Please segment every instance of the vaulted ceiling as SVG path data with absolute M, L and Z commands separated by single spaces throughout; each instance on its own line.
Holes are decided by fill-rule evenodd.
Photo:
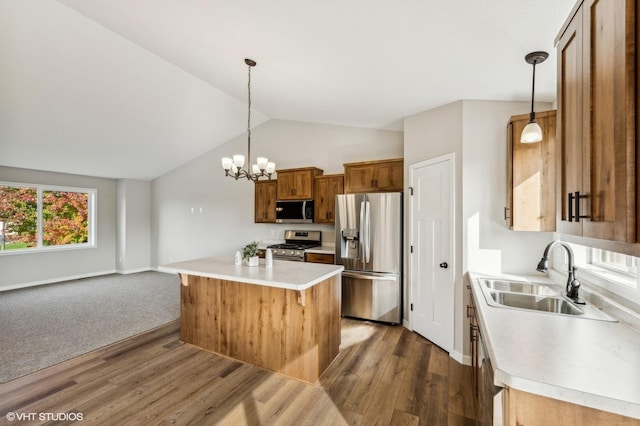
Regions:
M 526 52 L 548 50 L 551 58 L 536 68 L 536 101 L 555 100 L 556 64 L 553 40 L 576 0 L 325 0 L 316 2 L 293 0 L 260 1 L 256 0 L 3 0 L 0 4 L 0 165 L 114 178 L 153 179 L 246 131 L 247 68 L 243 58 L 250 57 L 259 63 L 252 71 L 252 124 L 256 126 L 270 118 L 363 127 L 402 130 L 402 118 L 459 99 L 531 100 L 531 66 L 524 62 Z

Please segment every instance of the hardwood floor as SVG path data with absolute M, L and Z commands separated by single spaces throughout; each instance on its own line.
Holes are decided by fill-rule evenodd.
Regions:
M 444 351 L 418 335 L 403 328 L 347 319 L 342 319 L 342 341 L 340 353 L 315 385 L 309 385 L 254 366 L 210 353 L 180 342 L 178 321 L 0 386 L 0 424 L 40 424 L 40 413 L 76 413 L 83 418 L 82 424 L 132 424 L 315 425 L 359 424 L 364 425 L 475 425 L 470 367 L 454 362 Z M 33 422 L 7 421 L 7 412 L 25 415 L 35 413 Z

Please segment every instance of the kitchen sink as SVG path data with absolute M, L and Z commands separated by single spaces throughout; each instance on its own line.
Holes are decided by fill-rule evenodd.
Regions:
M 561 294 L 561 287 L 548 285 L 541 283 L 483 278 L 478 280 L 482 291 L 488 304 L 495 307 L 509 308 L 570 316 L 577 318 L 592 319 L 604 321 L 617 322 L 617 320 L 611 317 L 596 307 L 589 305 L 583 305 L 577 306 Z
M 571 315 L 580 315 L 584 312 L 563 298 L 547 296 L 539 296 L 506 292 L 490 291 L 489 293 L 492 300 L 496 303 L 500 305 L 516 308 Z
M 546 285 L 532 283 L 513 281 L 484 279 L 483 282 L 484 286 L 490 290 L 525 294 L 545 296 L 559 296 L 559 293 Z

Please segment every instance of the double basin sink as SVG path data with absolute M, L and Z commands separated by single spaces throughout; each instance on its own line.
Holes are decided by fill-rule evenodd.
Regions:
M 561 295 L 559 291 L 545 284 L 539 283 L 480 278 L 479 282 L 488 305 L 534 311 L 607 321 L 617 321 L 593 306 L 583 305 L 579 307 Z

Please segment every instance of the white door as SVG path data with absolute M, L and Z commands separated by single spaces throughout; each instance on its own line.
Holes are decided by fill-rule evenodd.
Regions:
M 454 220 L 454 153 L 409 166 L 410 184 L 413 189 L 410 204 L 410 243 L 412 247 L 410 254 L 410 301 L 412 308 L 410 315 L 412 329 L 435 344 L 450 352 L 453 348 L 454 334 L 454 269 L 453 260 L 454 246 L 453 242 L 454 234 L 453 228 Z

